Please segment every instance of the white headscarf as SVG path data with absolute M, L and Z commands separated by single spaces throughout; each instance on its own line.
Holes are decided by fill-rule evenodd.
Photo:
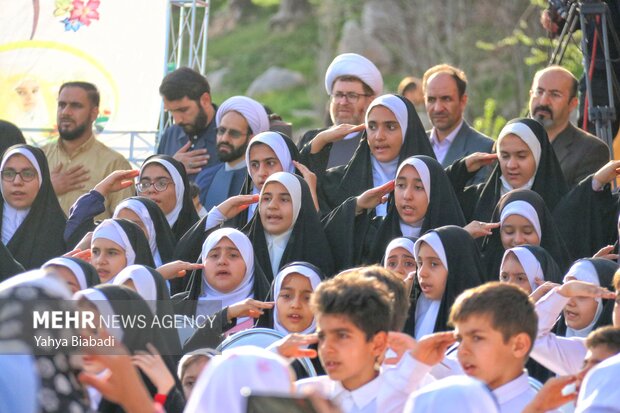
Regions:
M 523 268 L 531 288 L 532 293 L 538 286 L 535 280 L 538 278 L 545 280 L 544 274 L 540 263 L 533 253 L 528 249 L 522 246 L 519 246 L 508 249 L 504 253 L 500 267 L 502 268 L 507 257 L 510 253 L 514 253 L 517 259 Z
M 226 113 L 230 111 L 235 111 L 245 118 L 253 134 L 255 135 L 269 130 L 269 119 L 265 108 L 258 102 L 246 96 L 233 96 L 222 103 L 215 114 L 216 126 L 220 127 L 221 120 Z
M 519 137 L 528 146 L 534 157 L 537 170 L 539 165 L 542 151 L 540 143 L 534 133 L 525 123 L 516 122 L 508 124 L 501 130 L 497 140 L 497 147 L 496 151 L 498 156 L 502 155 L 500 148 L 502 138 L 509 134 L 513 134 Z M 513 188 L 502 175 L 500 179 L 502 183 L 502 194 L 511 190 L 521 188 Z M 532 186 L 535 178 L 535 174 L 522 188 L 526 189 L 530 189 Z
M 131 265 L 121 270 L 113 280 L 113 284 L 121 286 L 128 280 L 132 280 L 135 286 L 136 291 L 146 302 L 151 309 L 152 313 L 157 315 L 156 299 L 157 301 L 157 287 L 152 275 L 149 270 L 142 265 Z
M 171 177 L 174 184 L 175 195 L 176 199 L 175 208 L 170 213 L 165 216 L 171 228 L 175 224 L 183 206 L 183 199 L 185 188 L 181 175 L 175 167 L 171 163 L 164 159 L 157 158 L 146 161 L 142 166 L 140 170 L 140 180 L 142 176 L 142 171 L 150 164 L 156 163 L 165 168 Z
M 283 185 L 290 195 L 293 209 L 293 218 L 290 226 L 287 231 L 282 234 L 275 235 L 265 232 L 265 237 L 267 242 L 271 265 L 273 274 L 277 274 L 282 256 L 285 250 L 289 239 L 300 212 L 302 200 L 302 194 L 301 185 L 298 179 L 292 174 L 285 172 L 278 172 L 271 175 L 264 183 L 261 193 L 261 200 L 268 183 L 277 182 Z
M 204 413 L 222 412 L 231 413 L 246 413 L 246 398 L 242 396 L 241 389 L 247 388 L 256 393 L 290 396 L 292 388 L 292 377 L 288 362 L 279 356 L 267 350 L 253 346 L 245 346 L 223 351 L 223 354 L 212 358 L 200 375 L 185 408 L 185 412 Z
M 62 257 L 57 257 L 46 262 L 40 269 L 44 269 L 50 266 L 59 266 L 64 267 L 70 270 L 74 275 L 77 280 L 79 285 L 79 289 L 82 290 L 89 288 L 83 269 L 76 262 L 66 258 Z
M 16 286 L 27 285 L 41 288 L 48 294 L 64 299 L 71 299 L 71 292 L 66 282 L 58 277 L 52 276 L 47 272 L 41 269 L 37 269 L 15 275 L 1 282 L 0 283 L 0 294 Z
M 411 394 L 403 411 L 405 413 L 430 413 L 441 412 L 480 413 L 499 413 L 500 411 L 498 403 L 491 391 L 484 383 L 474 378 L 464 375 L 455 375 L 434 382 L 422 388 Z
M 400 164 L 396 173 L 395 178 L 399 176 L 403 168 L 408 165 L 412 166 L 418 173 L 422 182 L 429 203 L 430 203 L 431 193 L 431 181 L 430 172 L 427 165 L 420 159 L 414 156 L 406 159 Z M 408 224 L 399 218 L 399 225 L 403 236 L 412 237 L 419 237 L 421 228 L 423 221 L 423 219 L 414 224 Z
M 274 153 L 280 162 L 282 167 L 283 172 L 295 173 L 295 167 L 292 161 L 290 150 L 282 136 L 278 132 L 268 131 L 254 136 L 250 141 L 246 150 L 245 160 L 248 171 L 250 171 L 250 151 L 253 144 L 258 143 L 262 143 L 268 146 Z M 253 216 L 258 204 L 250 204 L 248 211 L 248 221 Z M 253 194 L 258 194 L 260 192 L 255 184 L 253 186 Z
M 222 228 L 214 231 L 208 236 L 203 245 L 201 256 L 202 262 L 204 263 L 209 252 L 224 238 L 229 239 L 236 247 L 239 251 L 245 263 L 246 269 L 243 279 L 240 283 L 233 291 L 226 293 L 221 292 L 211 286 L 208 282 L 203 269 L 203 289 L 200 300 L 222 300 L 222 308 L 236 303 L 253 296 L 254 282 L 254 254 L 252 244 L 245 234 L 233 228 Z
M 414 243 L 411 239 L 403 237 L 399 237 L 394 239 L 390 242 L 386 248 L 385 254 L 384 267 L 388 266 L 387 265 L 387 261 L 392 251 L 398 248 L 402 248 L 411 253 L 415 260 L 414 247 Z
M 603 361 L 592 369 L 586 376 L 581 386 L 579 396 L 578 396 L 576 413 L 597 412 L 618 412 L 618 406 L 620 406 L 620 394 L 617 380 L 620 375 L 620 353 Z
M 325 81 L 325 88 L 328 95 L 332 94 L 332 88 L 335 81 L 338 77 L 345 76 L 353 76 L 358 78 L 372 89 L 375 95 L 381 94 L 383 89 L 383 79 L 381 74 L 377 67 L 368 59 L 358 54 L 352 53 L 346 53 L 338 56 L 334 59 L 326 70 Z
M 418 299 L 416 306 L 415 338 L 419 339 L 429 334 L 433 333 L 437 317 L 441 304 L 441 300 L 430 300 L 422 293 Z M 435 252 L 445 268 L 449 271 L 447 259 L 444 246 L 437 232 L 432 231 L 425 234 L 416 241 L 414 245 L 414 251 L 417 262 L 422 241 L 427 243 Z
M 127 266 L 135 264 L 136 254 L 131 243 L 122 227 L 112 219 L 106 219 L 99 224 L 94 230 L 91 241 L 91 247 L 94 241 L 99 238 L 107 239 L 116 243 L 125 251 Z
M 565 276 L 564 275 L 563 283 L 573 279 L 593 284 L 600 287 L 600 280 L 596 269 L 590 260 L 579 260 L 573 264 Z M 602 299 L 599 297 L 594 299 L 597 303 L 597 308 L 594 317 L 590 324 L 583 328 L 578 330 L 572 328 L 567 325 L 566 333 L 566 337 L 573 337 L 573 336 L 585 338 L 593 329 L 603 310 L 603 306 Z
M 274 280 L 274 291 L 273 298 L 277 301 L 284 281 L 286 277 L 292 274 L 299 274 L 307 278 L 310 282 L 313 292 L 321 282 L 321 278 L 314 270 L 307 266 L 299 264 L 300 265 L 292 265 L 285 268 L 277 274 Z M 278 309 L 277 304 L 274 307 L 274 313 L 273 318 L 275 330 L 286 335 L 291 333 L 279 322 L 278 315 Z M 316 319 L 313 318 L 313 320 L 310 326 L 298 334 L 310 334 L 316 330 Z
M 2 243 L 6 244 L 10 241 L 25 219 L 30 211 L 30 208 L 22 209 L 17 209 L 13 207 L 6 201 L 4 203 L 2 218 L 2 228 L 1 235 Z M 24 147 L 18 147 L 10 150 L 5 153 L 0 164 L 0 170 L 4 170 L 7 161 L 13 156 L 18 154 L 24 156 L 30 162 L 37 172 L 39 180 L 39 189 L 42 184 L 42 176 L 39 164 L 38 163 L 34 154 Z M 2 185 L 0 185 L 0 191 L 4 198 L 4 190 Z
M 128 209 L 135 213 L 141 220 L 147 231 L 146 237 L 154 260 L 155 267 L 160 267 L 163 263 L 160 254 L 158 250 L 156 236 L 157 238 L 157 233 L 155 229 L 153 221 L 145 205 L 141 202 L 135 199 L 128 198 L 124 200 L 116 207 L 112 218 L 117 218 L 120 212 L 124 209 Z
M 402 134 L 402 141 L 404 144 L 408 121 L 408 114 L 406 105 L 400 98 L 391 94 L 380 96 L 373 100 L 366 111 L 366 127 L 368 127 L 368 116 L 372 109 L 377 106 L 384 106 L 394 114 L 400 126 Z M 386 162 L 380 162 L 371 154 L 371 158 L 373 181 L 373 186 L 376 187 L 382 185 L 395 178 L 398 167 L 398 156 L 393 160 Z M 379 204 L 375 209 L 376 216 L 385 216 L 387 213 L 387 204 Z
M 542 240 L 542 230 L 539 218 L 537 213 L 534 207 L 529 203 L 525 201 L 521 200 L 516 200 L 507 204 L 503 209 L 501 213 L 500 220 L 502 226 L 504 222 L 510 215 L 517 215 L 521 216 L 525 218 L 531 223 L 535 230 L 540 240 Z
M 84 298 L 94 304 L 102 317 L 106 320 L 110 320 L 105 329 L 121 343 L 124 333 L 123 329 L 117 326 L 115 327 L 113 320 L 115 313 L 111 304 L 105 295 L 97 289 L 90 288 L 76 292 L 73 296 L 73 299 L 77 301 L 81 298 Z M 98 323 L 96 321 L 95 325 L 107 325 L 102 322 Z

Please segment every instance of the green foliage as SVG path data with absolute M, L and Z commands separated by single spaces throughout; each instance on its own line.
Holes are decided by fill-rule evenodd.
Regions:
M 475 119 L 473 124 L 473 128 L 495 139 L 501 130 L 508 121 L 502 116 L 496 114 L 497 104 L 496 99 L 489 98 L 485 100 L 484 107 L 484 111 L 482 116 Z

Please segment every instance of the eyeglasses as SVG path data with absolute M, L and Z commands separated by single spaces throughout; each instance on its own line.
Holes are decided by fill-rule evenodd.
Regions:
M 237 130 L 220 126 L 216 130 L 216 134 L 219 136 L 223 136 L 227 133 L 234 139 L 235 139 L 239 138 L 243 136 L 247 136 L 251 133 L 250 132 L 244 133 Z
M 15 170 L 11 169 L 1 170 L 0 173 L 2 177 L 2 180 L 9 182 L 13 182 L 18 174 L 21 178 L 21 180 L 25 182 L 29 182 L 33 180 L 37 177 L 37 172 L 33 169 L 25 169 L 19 172 Z
M 174 185 L 174 183 L 170 180 L 163 178 L 153 182 L 147 179 L 142 180 L 135 186 L 139 192 L 144 192 L 148 190 L 152 185 L 156 192 L 160 192 L 165 191 L 170 184 Z
M 361 96 L 366 96 L 364 97 L 372 96 L 368 94 L 360 94 L 353 92 L 341 93 L 343 92 L 337 92 L 334 94 L 330 95 L 331 100 L 334 101 L 339 101 L 343 99 L 343 97 L 347 101 L 351 103 L 355 103 L 359 100 Z
M 564 95 L 562 93 L 555 90 L 547 90 L 539 88 L 537 89 L 533 90 L 532 89 L 531 94 L 533 97 L 540 98 L 547 94 L 548 97 L 553 100 L 559 100 L 563 99 Z M 569 100 L 573 98 L 575 96 L 570 96 Z

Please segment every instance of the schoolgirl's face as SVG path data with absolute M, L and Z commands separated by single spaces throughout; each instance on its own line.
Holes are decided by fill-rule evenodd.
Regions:
M 587 297 L 572 297 L 564 308 L 563 313 L 567 327 L 577 330 L 582 329 L 591 324 L 594 319 L 598 305 L 597 301 L 593 298 Z M 566 280 L 573 280 L 577 278 L 568 276 Z
M 403 143 L 403 132 L 393 112 L 384 106 L 379 105 L 372 108 L 368 115 L 368 121 L 366 125 L 368 144 L 372 154 L 379 162 L 387 162 L 392 161 L 398 157 Z
M 134 223 L 139 226 L 144 233 L 147 239 L 149 239 L 149 235 L 145 226 L 141 218 L 132 210 L 127 208 L 123 208 L 118 212 L 117 218 L 122 219 L 126 219 Z
M 24 156 L 20 154 L 14 154 L 5 163 L 2 173 L 2 191 L 5 201 L 11 206 L 16 209 L 26 209 L 31 207 L 38 193 L 40 178 L 35 168 L 29 160 Z
M 203 264 L 205 277 L 208 284 L 213 288 L 222 293 L 229 293 L 233 291 L 240 285 L 244 278 L 246 270 L 246 265 L 240 252 L 234 243 L 228 238 L 222 238 L 207 254 Z
M 529 220 L 523 216 L 514 214 L 509 216 L 502 222 L 500 230 L 500 236 L 502 244 L 505 249 L 527 244 L 532 245 L 540 245 L 540 239 L 535 229 L 535 228 Z
M 418 282 L 425 297 L 430 300 L 441 300 L 445 291 L 448 273 L 448 269 L 443 264 L 435 251 L 426 243 L 422 241 L 417 258 L 417 267 L 418 271 L 417 276 Z
M 528 294 L 532 293 L 531 285 L 524 269 L 514 253 L 510 252 L 504 261 L 500 269 L 500 274 L 499 278 L 500 282 L 505 282 L 516 285 L 522 289 Z
M 50 268 L 56 274 L 66 283 L 72 294 L 73 294 L 81 289 L 78 281 L 76 277 L 72 271 L 65 266 L 57 265 L 51 265 L 45 268 Z
M 196 355 L 186 368 L 182 377 L 181 378 L 181 382 L 186 400 L 188 400 L 193 390 L 194 386 L 197 381 L 200 374 L 209 361 L 208 357 L 201 355 Z
M 280 235 L 290 229 L 293 224 L 293 206 L 291 196 L 286 188 L 280 182 L 269 182 L 265 188 L 260 199 L 259 210 L 260 217 L 264 230 L 271 235 Z
M 248 170 L 254 184 L 258 189 L 260 191 L 268 177 L 277 172 L 283 172 L 283 167 L 279 159 L 273 150 L 268 145 L 261 143 L 253 143 L 249 152 L 249 161 Z
M 501 139 L 499 143 L 499 162 L 502 175 L 513 188 L 521 188 L 536 174 L 536 164 L 534 156 L 526 143 L 519 137 L 513 134 L 508 134 Z
M 91 263 L 95 268 L 102 284 L 107 282 L 112 279 L 123 269 L 127 266 L 127 261 L 124 249 L 117 243 L 108 239 L 102 238 L 96 238 L 91 244 Z
M 300 274 L 292 273 L 283 280 L 281 288 L 275 304 L 277 306 L 279 323 L 290 333 L 296 333 L 301 332 L 308 328 L 312 323 L 314 317 L 310 307 L 310 299 L 313 292 L 310 280 L 306 277 Z
M 414 257 L 409 251 L 402 247 L 398 247 L 391 250 L 388 257 L 386 257 L 385 268 L 386 268 L 396 273 L 399 277 L 404 280 L 410 272 L 416 271 L 416 262 Z
M 166 215 L 172 212 L 176 205 L 176 194 L 175 185 L 170 174 L 163 166 L 155 163 L 151 163 L 142 169 L 140 176 L 140 183 L 150 185 L 143 191 L 139 191 L 139 195 L 146 197 L 155 202 Z
M 395 187 L 394 191 L 396 208 L 401 219 L 407 224 L 413 224 L 422 220 L 425 216 L 428 209 L 429 200 L 418 171 L 412 165 L 407 165 L 402 168 L 395 181 Z

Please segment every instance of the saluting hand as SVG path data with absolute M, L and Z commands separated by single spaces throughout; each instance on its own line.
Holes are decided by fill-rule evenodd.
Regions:
M 356 208 L 356 215 L 359 215 L 363 210 L 372 209 L 381 204 L 387 202 L 389 193 L 394 190 L 395 182 L 396 181 L 392 180 L 378 187 L 372 188 L 366 191 L 357 197 Z
M 301 163 L 293 160 L 294 165 L 299 171 L 302 175 L 304 179 L 307 183 L 309 187 L 316 210 L 319 211 L 319 206 L 318 199 L 316 191 L 317 183 L 317 179 L 316 175 L 311 170 Z
M 489 235 L 491 235 L 493 230 L 500 227 L 500 223 L 487 223 L 479 221 L 473 221 L 464 227 L 463 227 L 474 239 Z
M 286 358 L 302 358 L 306 357 L 313 358 L 317 357 L 317 351 L 313 349 L 303 348 L 307 346 L 318 342 L 318 335 L 315 333 L 306 335 L 294 333 L 287 335 L 284 339 L 280 340 L 277 349 L 280 355 Z
M 620 173 L 620 160 L 613 160 L 610 161 L 596 172 L 593 178 L 596 184 L 598 183 L 602 187 L 614 180 Z
M 484 167 L 491 164 L 499 158 L 496 153 L 475 152 L 465 157 L 465 161 L 466 167 L 468 172 L 473 173 L 478 171 Z
M 255 195 L 237 195 L 229 198 L 217 206 L 217 208 L 221 214 L 225 216 L 227 219 L 231 219 L 247 208 L 252 204 L 259 202 L 259 195 L 257 194 Z
M 567 298 L 574 297 L 586 297 L 608 299 L 615 299 L 616 294 L 604 287 L 598 286 L 594 284 L 576 280 L 571 280 L 559 286 L 557 290 L 559 294 Z
M 311 142 L 311 153 L 315 154 L 321 151 L 327 144 L 336 142 L 341 140 L 349 134 L 354 132 L 358 132 L 364 130 L 365 124 L 354 125 L 348 124 L 341 124 L 339 125 L 335 125 L 317 134 Z
M 139 175 L 141 171 L 135 170 L 118 170 L 113 172 L 106 177 L 95 186 L 94 190 L 100 193 L 103 197 L 107 197 L 110 193 L 120 191 L 133 185 L 134 183 L 133 179 Z

